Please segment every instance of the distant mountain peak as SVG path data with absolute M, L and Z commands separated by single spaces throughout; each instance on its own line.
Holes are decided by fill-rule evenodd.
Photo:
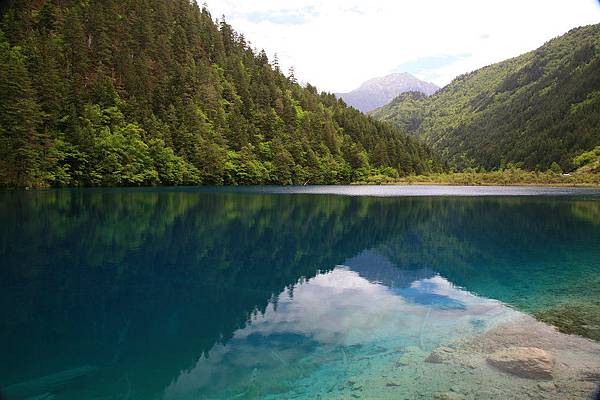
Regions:
M 336 95 L 344 100 L 349 105 L 354 107 L 363 112 L 367 112 L 385 105 L 401 94 L 407 92 L 420 92 L 428 96 L 436 92 L 440 88 L 432 83 L 423 81 L 406 72 L 401 73 L 393 73 L 382 77 L 378 77 L 367 80 L 358 88 L 348 93 L 337 93 Z
M 400 83 L 422 81 L 417 78 L 411 74 L 407 72 L 400 73 L 393 73 L 380 77 L 372 78 L 364 82 L 359 88 L 359 89 L 376 86 L 379 86 L 387 84 L 391 84 Z

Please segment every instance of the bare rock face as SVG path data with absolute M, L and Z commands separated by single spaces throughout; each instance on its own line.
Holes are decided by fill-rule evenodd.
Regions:
M 511 348 L 500 350 L 493 353 L 487 357 L 487 362 L 496 368 L 505 372 L 524 378 L 549 380 L 553 379 L 552 372 L 553 374 L 554 361 L 553 357 L 543 350 L 535 347 L 511 347 Z

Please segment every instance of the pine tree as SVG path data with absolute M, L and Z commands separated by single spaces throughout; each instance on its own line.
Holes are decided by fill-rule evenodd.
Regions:
M 37 130 L 40 119 L 40 114 L 26 66 L 26 60 L 19 47 L 11 47 L 0 30 L 0 93 L 0 179 L 3 185 L 32 186 L 43 184 L 44 172 L 41 168 L 44 156 L 43 139 Z

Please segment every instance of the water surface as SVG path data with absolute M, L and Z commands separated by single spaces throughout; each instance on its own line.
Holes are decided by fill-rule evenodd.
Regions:
M 573 363 L 577 378 L 557 370 L 550 397 L 563 398 L 565 389 L 574 398 L 586 398 L 594 389 L 593 367 L 600 364 L 600 351 L 592 341 L 559 334 L 541 322 L 529 321 L 527 315 L 537 315 L 568 331 L 592 338 L 600 337 L 597 319 L 600 306 L 600 191 L 593 189 L 547 188 L 373 187 L 351 186 L 347 187 L 263 187 L 238 189 L 192 188 L 59 190 L 0 193 L 0 310 L 3 322 L 0 328 L 0 382 L 8 399 L 151 399 L 426 398 L 453 390 L 468 398 L 504 398 L 507 389 L 519 384 L 515 398 L 539 395 L 539 382 L 499 372 L 474 357 L 473 337 L 483 343 L 525 323 L 537 326 L 525 340 Z M 461 358 L 453 364 L 425 363 L 427 356 L 441 346 L 455 346 Z

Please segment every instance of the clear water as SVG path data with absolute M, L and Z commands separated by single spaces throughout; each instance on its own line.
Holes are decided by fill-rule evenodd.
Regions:
M 460 393 L 467 398 L 503 398 L 502 390 L 516 384 L 535 396 L 538 382 L 495 371 L 485 364 L 464 369 L 423 362 L 436 348 L 487 333 L 530 315 L 573 303 L 600 308 L 600 190 L 588 189 L 413 187 L 351 187 L 214 189 L 210 188 L 61 190 L 26 192 L 0 191 L 0 384 L 7 399 L 202 399 L 431 398 L 438 392 Z M 578 348 L 590 357 L 582 368 L 593 369 L 600 357 L 596 343 L 582 339 Z M 596 385 L 594 371 L 579 393 L 571 392 L 573 397 L 590 395 Z M 582 321 L 592 338 L 600 327 Z M 575 340 L 563 335 L 552 339 L 560 343 Z M 556 398 L 560 398 L 561 379 L 556 377 Z M 501 386 L 481 389 L 488 380 Z

